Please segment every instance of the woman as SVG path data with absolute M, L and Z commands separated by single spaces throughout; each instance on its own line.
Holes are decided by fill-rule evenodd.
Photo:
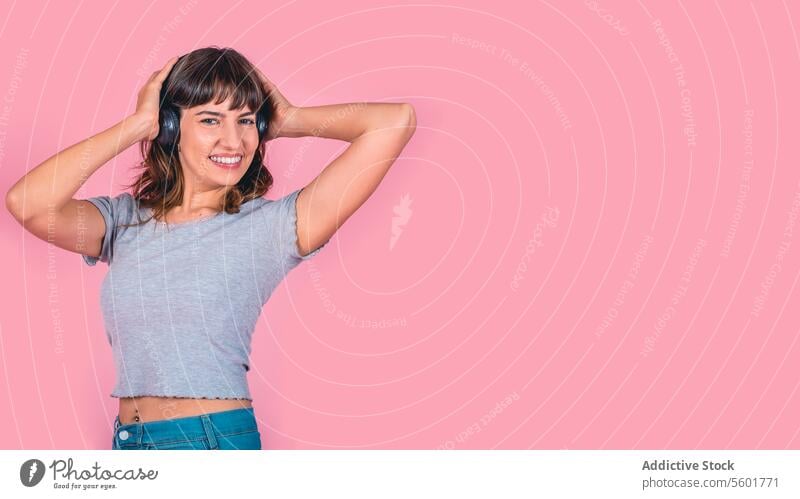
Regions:
M 7 192 L 7 207 L 25 229 L 63 249 L 81 254 L 88 265 L 104 261 L 110 266 L 101 288 L 101 307 L 117 370 L 117 382 L 111 395 L 119 399 L 112 449 L 261 449 L 261 444 L 247 383 L 251 335 L 263 305 L 283 277 L 299 263 L 317 254 L 342 224 L 370 197 L 414 132 L 416 120 L 412 105 L 404 103 L 368 103 L 294 107 L 259 70 L 235 50 L 208 46 L 171 60 L 159 71 L 154 72 L 139 93 L 136 111 L 109 129 L 61 151 L 26 174 Z M 301 137 L 310 135 L 343 140 L 351 144 L 307 185 L 273 202 L 263 197 L 274 181 L 263 163 L 265 142 L 278 137 Z M 134 192 L 80 199 L 72 198 L 86 178 L 123 150 L 140 141 L 144 169 L 132 185 Z

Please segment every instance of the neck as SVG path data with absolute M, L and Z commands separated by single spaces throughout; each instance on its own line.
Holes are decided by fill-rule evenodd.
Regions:
M 176 217 L 190 218 L 220 211 L 226 194 L 231 186 L 207 186 L 184 170 L 184 177 L 185 181 L 181 205 L 173 208 L 172 211 Z

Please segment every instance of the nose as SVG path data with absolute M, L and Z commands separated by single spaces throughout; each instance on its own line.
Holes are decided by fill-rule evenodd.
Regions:
M 233 150 L 238 150 L 240 145 L 242 141 L 242 137 L 240 132 L 237 126 L 233 125 L 227 125 L 222 127 L 220 138 L 220 143 L 223 147 L 232 149 Z

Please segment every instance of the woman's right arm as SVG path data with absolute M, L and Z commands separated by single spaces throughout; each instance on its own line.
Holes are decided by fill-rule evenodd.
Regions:
M 73 252 L 95 256 L 99 255 L 105 230 L 105 223 L 100 213 L 89 201 L 72 198 L 90 175 L 118 154 L 145 136 L 150 124 L 136 115 L 131 115 L 110 128 L 63 150 L 54 155 L 30 171 L 12 186 L 6 196 L 6 208 L 24 228 L 38 238 L 50 242 L 56 246 Z
M 172 58 L 162 70 L 154 72 L 140 91 L 136 112 L 115 125 L 91 137 L 60 151 L 27 173 L 10 188 L 6 195 L 6 208 L 23 227 L 37 237 L 69 251 L 94 256 L 99 256 L 105 232 L 105 222 L 98 209 L 90 201 L 72 198 L 80 187 L 94 172 L 128 147 L 142 140 L 154 138 L 158 132 L 158 100 L 160 88 L 176 58 Z

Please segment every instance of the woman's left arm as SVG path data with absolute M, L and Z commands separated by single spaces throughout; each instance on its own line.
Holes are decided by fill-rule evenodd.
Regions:
M 296 201 L 298 250 L 301 255 L 306 255 L 329 240 L 342 224 L 370 197 L 415 131 L 416 117 L 414 107 L 407 103 L 352 103 L 305 107 L 293 107 L 277 88 L 260 70 L 256 70 L 268 93 L 275 110 L 268 132 L 268 138 L 313 136 L 349 141 L 351 145 L 322 170 L 317 177 L 301 190 Z
M 297 198 L 297 226 L 298 248 L 301 255 L 307 254 L 329 240 L 338 229 L 372 194 L 414 133 L 416 125 L 416 118 L 413 106 L 407 103 L 359 103 L 339 104 L 309 107 L 293 107 L 287 103 L 276 115 L 273 137 L 292 137 L 315 136 L 343 140 L 351 143 L 348 148 L 332 161 L 316 178 L 303 188 Z
M 301 255 L 305 255 L 329 240 L 338 229 L 374 192 L 415 131 L 416 121 L 414 108 L 408 103 L 351 103 L 289 109 L 286 120 L 277 132 L 278 136 L 287 137 L 317 136 L 347 141 L 352 143 L 300 192 L 297 198 L 297 221 L 298 247 Z

